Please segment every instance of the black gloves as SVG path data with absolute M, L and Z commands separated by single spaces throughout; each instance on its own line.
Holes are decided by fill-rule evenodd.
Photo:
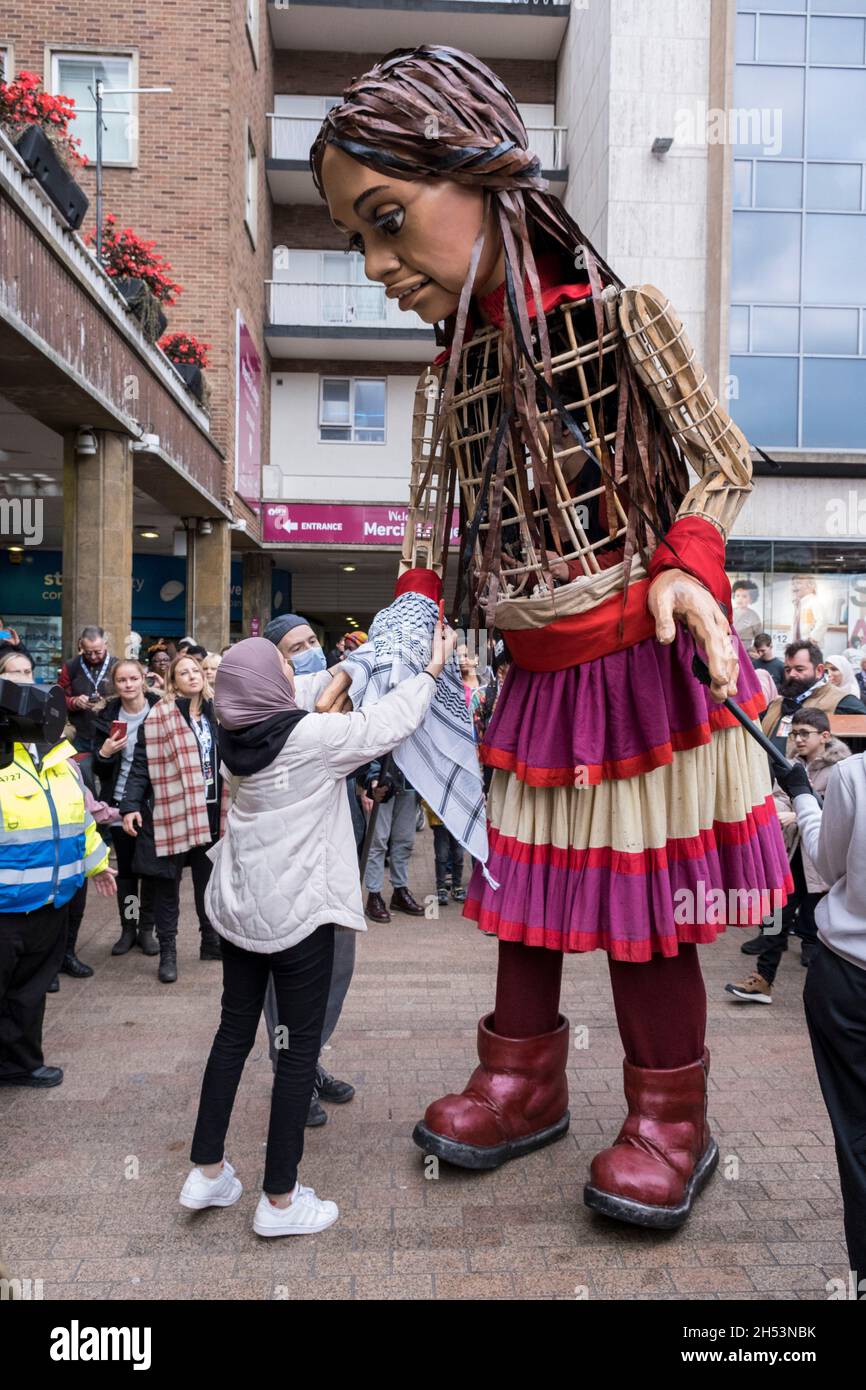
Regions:
M 815 795 L 810 783 L 805 766 L 800 761 L 795 761 L 790 771 L 783 771 L 778 766 L 774 768 L 776 780 L 793 802 L 795 797 L 802 794 Z

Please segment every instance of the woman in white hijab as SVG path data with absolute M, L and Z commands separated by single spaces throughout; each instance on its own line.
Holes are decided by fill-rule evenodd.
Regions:
M 860 689 L 850 662 L 845 656 L 827 656 L 825 660 L 831 683 L 845 695 L 851 695 L 860 699 Z

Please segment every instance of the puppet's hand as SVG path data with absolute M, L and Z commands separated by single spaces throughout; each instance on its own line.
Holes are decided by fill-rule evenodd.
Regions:
M 337 668 L 333 677 L 320 696 L 316 703 L 315 708 L 316 712 L 350 713 L 353 708 L 347 692 L 351 684 L 351 674 L 344 669 Z
M 715 599 L 705 587 L 682 570 L 670 569 L 659 575 L 651 585 L 648 598 L 648 607 L 656 622 L 656 639 L 663 644 L 673 643 L 676 633 L 675 618 L 681 619 L 706 655 L 711 677 L 711 694 L 717 702 L 736 695 L 739 667 L 729 624 Z

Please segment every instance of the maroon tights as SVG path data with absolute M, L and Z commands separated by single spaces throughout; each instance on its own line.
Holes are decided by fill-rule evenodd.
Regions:
M 617 1023 L 627 1060 L 637 1067 L 667 1069 L 689 1065 L 703 1055 L 706 1020 L 706 996 L 696 946 L 680 943 L 677 957 L 653 956 L 649 962 L 636 963 L 608 960 Z M 558 1022 L 563 955 L 559 951 L 500 941 L 493 1031 L 503 1036 L 515 1038 L 535 1036 L 555 1030 Z

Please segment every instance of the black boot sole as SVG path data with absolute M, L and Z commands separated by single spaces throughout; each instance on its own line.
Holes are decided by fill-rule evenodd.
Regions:
M 534 1151 L 563 1137 L 569 1128 L 570 1112 L 566 1111 L 563 1117 L 553 1125 L 528 1136 L 494 1146 L 474 1146 L 447 1138 L 432 1131 L 422 1122 L 417 1123 L 412 1135 L 413 1142 L 427 1154 L 432 1154 L 454 1166 L 479 1171 L 496 1169 L 506 1162 Z
M 718 1144 L 712 1139 L 695 1168 L 687 1186 L 683 1201 L 677 1207 L 659 1207 L 629 1199 L 598 1189 L 588 1184 L 584 1188 L 583 1199 L 586 1206 L 611 1219 L 656 1230 L 670 1230 L 680 1228 L 687 1219 L 694 1201 L 709 1180 L 718 1164 L 719 1158 Z

